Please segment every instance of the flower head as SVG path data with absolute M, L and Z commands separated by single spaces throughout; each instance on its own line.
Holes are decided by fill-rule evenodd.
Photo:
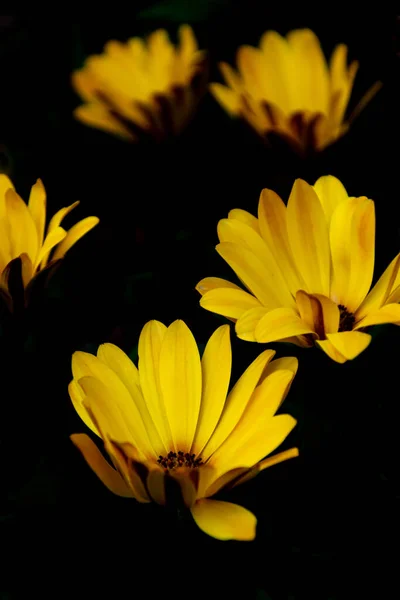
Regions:
M 184 24 L 179 30 L 179 44 L 176 48 L 171 42 L 166 31 L 161 29 L 150 34 L 146 41 L 136 37 L 129 40 L 126 44 L 116 41 L 111 41 L 106 44 L 103 54 L 89 57 L 82 69 L 73 73 L 72 82 L 75 89 L 85 102 L 75 110 L 75 117 L 86 124 L 118 135 L 130 141 L 136 141 L 144 135 L 150 135 L 158 140 L 180 133 L 192 116 L 205 87 L 205 53 L 199 50 L 195 36 L 190 26 Z
M 198 526 L 209 535 L 219 539 L 252 540 L 255 536 L 256 518 L 247 510 L 232 503 L 211 499 L 217 492 L 248 480 L 267 467 L 299 454 L 295 448 L 267 458 L 285 439 L 297 422 L 287 414 L 275 415 L 289 390 L 297 369 L 297 359 L 284 358 L 271 362 L 275 352 L 266 349 L 249 367 L 228 394 L 231 369 L 231 349 L 228 325 L 220 326 L 210 338 L 201 359 L 193 336 L 185 324 L 178 320 L 168 327 L 157 321 L 148 321 L 141 333 L 139 343 L 139 364 L 138 369 L 121 350 L 112 344 L 104 344 L 99 347 L 97 356 L 77 351 L 72 358 L 73 379 L 69 386 L 69 393 L 76 410 L 88 427 L 101 438 L 115 468 L 104 459 L 94 442 L 85 434 L 76 434 L 70 437 L 102 482 L 114 493 L 143 502 L 153 501 L 163 506 L 176 501 L 190 510 Z
M 11 181 L 6 175 L 0 173 L 0 291 L 7 300 L 11 306 L 10 276 L 16 263 L 19 263 L 20 274 L 24 290 L 29 289 L 34 279 L 40 272 L 50 268 L 63 257 L 70 248 L 99 222 L 98 217 L 88 217 L 78 222 L 67 231 L 60 226 L 63 219 L 70 211 L 78 205 L 78 201 L 67 207 L 60 209 L 50 220 L 45 236 L 46 212 L 46 191 L 40 179 L 32 186 L 28 204 L 17 194 Z
M 328 66 L 316 35 L 309 29 L 293 30 L 283 37 L 274 31 L 268 31 L 261 37 L 259 49 L 247 45 L 239 48 L 237 55 L 238 73 L 225 63 L 219 65 L 227 87 L 219 83 L 212 83 L 210 87 L 212 93 L 226 111 L 233 116 L 242 118 L 262 137 L 272 132 L 282 137 L 301 154 L 310 149 L 321 150 L 346 133 L 350 123 L 380 87 L 380 83 L 374 85 L 362 100 L 348 121 L 344 120 L 358 66 L 355 60 L 347 67 L 347 45 L 341 44 L 334 49 Z
M 372 325 L 387 323 L 400 324 L 400 253 L 391 263 L 370 292 L 373 277 L 375 245 L 375 209 L 373 201 L 365 197 L 349 197 L 342 183 L 334 176 L 323 176 L 312 186 L 300 179 L 295 181 L 286 207 L 280 197 L 273 190 L 263 189 L 259 200 L 258 219 L 246 211 L 235 209 L 217 225 L 220 244 L 215 248 L 235 272 L 250 293 L 225 280 L 211 277 L 201 280 L 196 288 L 202 295 L 200 303 L 206 309 L 235 320 L 238 338 L 262 343 L 288 341 L 306 347 L 316 344 L 334 360 L 340 363 L 353 359 L 367 347 L 372 337 L 363 330 Z

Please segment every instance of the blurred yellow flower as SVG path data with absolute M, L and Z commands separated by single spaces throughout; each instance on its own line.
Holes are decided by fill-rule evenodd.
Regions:
M 176 48 L 171 42 L 166 31 L 161 29 L 150 34 L 146 41 L 136 37 L 132 38 L 126 43 L 111 41 L 106 44 L 103 54 L 92 56 L 87 59 L 83 68 L 73 73 L 72 82 L 75 89 L 85 102 L 75 110 L 75 117 L 86 124 L 118 135 L 130 141 L 137 141 L 145 133 L 159 140 L 180 133 L 193 115 L 199 100 L 206 88 L 205 52 L 200 50 L 190 25 L 182 25 L 179 30 L 179 44 Z
M 301 154 L 310 149 L 321 150 L 346 133 L 351 122 L 381 86 L 379 82 L 373 86 L 361 101 L 349 119 L 344 121 L 346 111 L 358 66 L 355 60 L 347 67 L 347 45 L 341 44 L 335 47 L 328 66 L 317 36 L 309 29 L 293 30 L 283 37 L 274 31 L 268 31 L 261 37 L 259 49 L 246 45 L 239 48 L 237 54 L 237 73 L 227 63 L 220 63 L 221 72 L 228 87 L 216 82 L 210 85 L 211 92 L 230 116 L 241 117 L 262 137 L 272 132 L 282 137 Z
M 258 219 L 244 210 L 234 209 L 218 223 L 218 235 L 220 242 L 216 249 L 248 289 L 250 293 L 223 279 L 211 277 L 203 279 L 196 287 L 202 296 L 200 303 L 205 309 L 225 316 L 236 321 L 236 333 L 241 339 L 263 343 L 286 341 L 307 347 L 316 344 L 332 359 L 340 363 L 353 359 L 369 345 L 372 336 L 364 332 L 365 328 L 376 324 L 391 323 L 400 325 L 400 253 L 395 258 L 369 293 L 373 277 L 375 249 L 375 209 L 373 201 L 365 197 L 349 197 L 342 183 L 332 175 L 319 178 L 313 187 L 300 179 L 295 181 L 286 207 L 280 197 L 272 190 L 264 189 L 261 193 L 258 210 Z
M 297 369 L 297 359 L 290 357 L 272 361 L 275 352 L 265 350 L 247 369 L 228 394 L 231 371 L 231 350 L 229 325 L 220 326 L 210 338 L 201 360 L 194 337 L 186 325 L 178 319 L 168 327 L 157 321 L 150 321 L 144 327 L 139 338 L 139 364 L 138 369 L 123 351 L 110 343 L 99 346 L 97 357 L 83 352 L 75 352 L 72 359 L 73 379 L 69 386 L 70 396 L 78 414 L 90 429 L 101 438 L 115 468 L 111 467 L 92 440 L 86 434 L 73 434 L 71 438 L 97 476 L 113 493 L 145 503 L 153 501 L 161 505 L 174 505 L 189 508 L 197 525 L 207 534 L 219 539 L 253 540 L 255 536 L 256 518 L 251 512 L 235 504 L 210 498 L 216 493 L 247 481 L 266 468 L 298 455 L 296 447 L 264 459 L 282 443 L 296 424 L 296 420 L 286 414 L 275 415 L 289 390 Z
M 68 213 L 80 203 L 78 201 L 67 207 L 60 209 L 51 219 L 45 236 L 46 208 L 46 193 L 42 182 L 39 178 L 31 189 L 28 206 L 16 192 L 14 186 L 9 177 L 4 174 L 0 174 L 0 292 L 7 301 L 11 309 L 12 303 L 9 285 L 9 279 L 15 259 L 20 260 L 20 275 L 22 279 L 23 288 L 27 290 L 38 273 L 49 268 L 64 257 L 66 253 L 77 241 L 94 227 L 100 220 L 96 217 L 88 217 L 78 222 L 67 231 L 60 226 L 61 222 Z

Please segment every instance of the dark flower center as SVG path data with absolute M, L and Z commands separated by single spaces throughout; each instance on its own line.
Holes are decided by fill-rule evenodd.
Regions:
M 196 455 L 182 452 L 183 451 L 174 452 L 170 451 L 166 457 L 160 455 L 157 461 L 164 469 L 171 470 L 175 469 L 179 467 L 185 467 L 196 468 L 202 465 L 203 461 L 201 457 L 196 458 Z
M 339 332 L 352 331 L 355 322 L 355 318 L 354 314 L 348 311 L 344 305 L 339 304 L 338 306 L 340 314 L 339 327 Z

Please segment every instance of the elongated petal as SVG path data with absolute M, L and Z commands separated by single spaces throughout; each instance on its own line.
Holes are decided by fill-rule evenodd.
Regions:
M 375 312 L 386 302 L 392 290 L 397 277 L 400 271 L 400 252 L 392 261 L 386 269 L 378 281 L 367 296 L 357 311 L 355 315 L 357 322 L 358 322 L 370 313 Z
M 215 277 L 208 277 L 203 279 L 196 285 L 196 289 L 199 293 L 203 295 L 208 292 L 214 289 L 225 288 L 233 289 L 242 291 L 240 287 L 228 281 L 221 278 Z
M 336 362 L 342 364 L 347 362 L 347 358 L 342 355 L 336 348 L 332 343 L 332 342 L 327 339 L 325 340 L 315 340 L 315 344 L 320 347 L 327 356 Z
M 370 313 L 360 321 L 357 324 L 356 329 L 367 327 L 374 325 L 389 323 L 400 325 L 400 304 L 392 304 L 387 304 L 382 307 L 376 311 Z
M 275 353 L 273 350 L 266 350 L 255 359 L 241 376 L 229 394 L 220 420 L 212 436 L 203 451 L 203 460 L 206 460 L 223 442 L 229 435 L 235 427 L 240 419 L 267 365 L 272 359 Z
M 42 261 L 47 257 L 53 248 L 63 240 L 64 240 L 68 233 L 61 227 L 57 227 L 50 232 L 46 237 L 43 244 L 39 250 L 37 257 L 35 261 L 35 269 L 39 266 Z
M 178 320 L 171 324 L 165 334 L 160 352 L 159 369 L 160 385 L 164 400 L 167 415 L 174 443 L 175 450 L 188 451 L 191 447 L 197 426 L 201 400 L 202 388 L 202 379 L 200 358 L 197 345 L 192 334 L 183 321 Z
M 80 201 L 76 201 L 70 205 L 59 210 L 54 214 L 49 223 L 47 231 L 47 236 L 52 231 L 61 225 L 61 223 L 66 216 L 75 208 L 79 205 Z
M 236 333 L 239 338 L 247 341 L 251 341 L 256 342 L 255 331 L 257 326 L 259 322 L 264 316 L 268 311 L 268 309 L 264 307 L 258 307 L 254 308 L 251 308 L 245 312 L 241 315 L 236 323 L 235 328 Z
M 166 448 L 172 449 L 174 448 L 172 435 L 160 383 L 159 368 L 161 347 L 167 330 L 166 326 L 159 321 L 153 320 L 144 325 L 139 338 L 138 352 L 139 356 L 139 371 L 140 385 L 151 416 L 157 427 L 160 436 Z
M 213 500 L 205 499 L 197 501 L 191 510 L 192 515 L 196 523 L 201 530 L 208 535 L 220 540 L 231 540 L 250 541 L 255 539 L 257 519 L 251 512 L 235 504 Z
M 313 293 L 319 293 L 329 297 L 330 287 L 330 254 L 328 230 L 324 212 L 320 202 L 313 188 L 301 179 L 297 179 L 294 184 L 289 199 L 287 209 L 287 221 L 289 241 L 293 257 L 298 270 L 306 284 L 306 291 Z
M 32 262 L 35 260 L 38 247 L 38 239 L 35 224 L 27 206 L 20 196 L 11 188 L 7 190 L 5 197 L 6 203 L 7 216 L 9 231 L 9 237 L 11 245 L 11 252 L 13 259 L 24 253 L 28 255 Z
M 315 183 L 313 187 L 322 205 L 328 225 L 329 225 L 332 215 L 335 210 L 340 203 L 348 199 L 348 194 L 343 184 L 335 177 L 331 175 L 327 175 L 319 178 Z
M 240 209 L 231 209 L 228 214 L 228 218 L 231 219 L 237 220 L 251 227 L 256 233 L 260 235 L 260 230 L 257 218 L 253 215 L 247 211 Z
M 85 235 L 99 223 L 99 217 L 88 217 L 73 225 L 68 231 L 66 236 L 56 249 L 52 258 L 56 260 L 60 258 L 63 258 L 67 251 L 80 239 Z
M 373 276 L 375 249 L 375 215 L 374 202 L 365 198 L 353 198 L 339 204 L 332 216 L 330 230 L 330 238 L 332 257 L 333 279 L 331 293 L 331 298 L 338 304 L 342 304 L 351 312 L 355 312 L 369 291 Z
M 74 434 L 69 437 L 74 444 L 80 451 L 90 467 L 106 487 L 113 493 L 119 496 L 130 498 L 135 497 L 132 491 L 117 471 L 112 467 L 108 463 L 92 440 L 85 434 Z
M 235 487 L 244 483 L 250 480 L 267 468 L 274 466 L 292 458 L 295 458 L 299 456 L 299 452 L 298 448 L 291 448 L 291 449 L 278 453 L 259 462 L 252 468 L 248 470 L 241 476 L 234 481 L 232 487 Z
M 105 435 L 104 440 L 105 451 L 106 450 L 116 467 L 132 490 L 137 500 L 142 503 L 148 503 L 150 500 L 142 478 L 142 474 L 138 472 L 137 463 L 131 461 L 138 460 L 138 455 L 142 456 L 137 450 L 132 447 L 129 443 L 119 444 L 109 439 Z M 104 432 L 102 430 L 102 438 Z
M 133 141 L 135 138 L 127 127 L 124 126 L 121 121 L 112 115 L 109 111 L 107 107 L 97 102 L 91 102 L 93 103 L 84 104 L 76 108 L 73 113 L 75 118 L 86 125 L 104 130 L 105 131 L 116 134 L 126 139 Z
M 232 356 L 230 338 L 230 330 L 228 325 L 223 325 L 216 330 L 209 340 L 204 351 L 201 362 L 202 368 L 202 398 L 196 433 L 191 451 L 198 455 L 200 454 L 213 432 L 218 422 L 224 407 L 228 392 L 231 372 Z
M 74 378 L 70 383 L 68 387 L 69 394 L 74 407 L 79 417 L 80 417 L 87 427 L 91 429 L 96 435 L 100 436 L 100 432 L 98 430 L 96 426 L 93 422 L 90 415 L 87 410 L 84 404 L 85 395 L 82 388 Z
M 289 337 L 315 333 L 314 329 L 304 322 L 293 309 L 287 308 L 277 308 L 264 315 L 256 327 L 255 332 L 256 341 L 260 343 L 266 343 L 274 341 L 278 341 Z
M 252 308 L 260 307 L 261 303 L 253 296 L 244 290 L 228 288 L 219 288 L 208 291 L 200 300 L 200 305 L 207 310 L 228 317 L 228 318 L 239 319 L 244 313 Z
M 39 248 L 43 244 L 46 218 L 46 192 L 42 182 L 39 178 L 36 183 L 32 186 L 29 199 L 28 206 L 32 217 L 36 227 L 38 239 L 38 244 Z
M 327 334 L 327 338 L 334 346 L 346 359 L 351 360 L 356 357 L 367 348 L 371 341 L 371 335 L 357 331 L 348 331 L 346 332 L 342 332 L 331 334 Z

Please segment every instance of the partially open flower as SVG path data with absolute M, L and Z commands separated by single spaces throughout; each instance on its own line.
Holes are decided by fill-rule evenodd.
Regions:
M 358 66 L 355 60 L 347 67 L 347 45 L 339 44 L 334 50 L 328 65 L 315 34 L 309 29 L 293 30 L 283 37 L 274 31 L 268 31 L 261 37 L 259 49 L 246 45 L 239 48 L 237 55 L 238 73 L 225 63 L 219 65 L 227 87 L 219 83 L 211 83 L 210 90 L 229 115 L 242 118 L 263 138 L 271 133 L 277 134 L 301 154 L 311 149 L 320 151 L 346 133 L 352 121 L 382 85 L 378 82 L 370 89 L 347 120 L 345 116 Z
M 179 44 L 176 48 L 171 42 L 166 31 L 162 29 L 156 31 L 149 35 L 146 41 L 138 37 L 132 38 L 126 43 L 111 41 L 106 44 L 103 54 L 89 57 L 82 69 L 75 72 L 72 77 L 72 82 L 75 89 L 85 102 L 75 110 L 75 117 L 86 124 L 118 135 L 130 141 L 136 141 L 148 136 L 161 140 L 180 133 L 194 114 L 198 103 L 206 88 L 205 51 L 199 51 L 196 39 L 190 26 L 184 24 L 179 30 Z
M 51 270 L 74 244 L 100 222 L 97 217 L 88 217 L 78 222 L 67 231 L 60 226 L 63 219 L 70 211 L 78 205 L 79 201 L 59 210 L 50 220 L 45 236 L 46 212 L 46 193 L 42 182 L 39 178 L 31 189 L 28 206 L 16 192 L 10 179 L 5 174 L 0 174 L 0 293 L 12 310 L 15 292 L 25 297 L 39 273 Z
M 306 347 L 316 344 L 333 360 L 342 363 L 355 358 L 370 344 L 371 336 L 364 330 L 373 325 L 388 323 L 400 325 L 400 253 L 395 257 L 370 292 L 374 268 L 375 246 L 375 203 L 366 197 L 349 197 L 342 183 L 332 175 L 319 178 L 313 187 L 300 179 L 295 181 L 286 207 L 280 197 L 272 190 L 264 189 L 261 193 L 258 210 L 258 219 L 246 211 L 235 209 L 217 224 L 220 243 L 216 248 L 250 292 L 244 291 L 235 284 L 216 277 L 207 277 L 195 286 L 202 296 L 200 303 L 207 310 L 223 315 L 236 321 L 236 333 L 240 339 L 262 343 L 286 341 Z
M 201 530 L 218 539 L 252 540 L 255 536 L 256 518 L 251 512 L 235 504 L 210 498 L 222 489 L 226 490 L 246 481 L 268 467 L 298 455 L 297 449 L 293 448 L 267 458 L 285 439 L 296 424 L 296 420 L 286 414 L 275 415 L 289 390 L 297 369 L 297 359 L 289 357 L 272 361 L 275 352 L 267 349 L 250 365 L 229 393 L 228 389 L 231 375 L 231 349 L 228 325 L 219 327 L 210 338 L 201 359 L 193 336 L 183 321 L 176 321 L 168 327 L 157 321 L 151 321 L 143 327 L 139 342 L 139 367 L 135 366 L 124 352 L 112 344 L 104 344 L 99 347 L 97 357 L 83 352 L 75 352 L 72 359 L 73 379 L 68 388 L 76 411 L 89 428 L 100 437 L 115 469 L 108 463 L 92 440 L 86 434 L 73 434 L 71 438 L 97 476 L 113 493 L 145 503 L 153 501 L 161 505 L 173 504 L 178 508 L 187 507 Z

